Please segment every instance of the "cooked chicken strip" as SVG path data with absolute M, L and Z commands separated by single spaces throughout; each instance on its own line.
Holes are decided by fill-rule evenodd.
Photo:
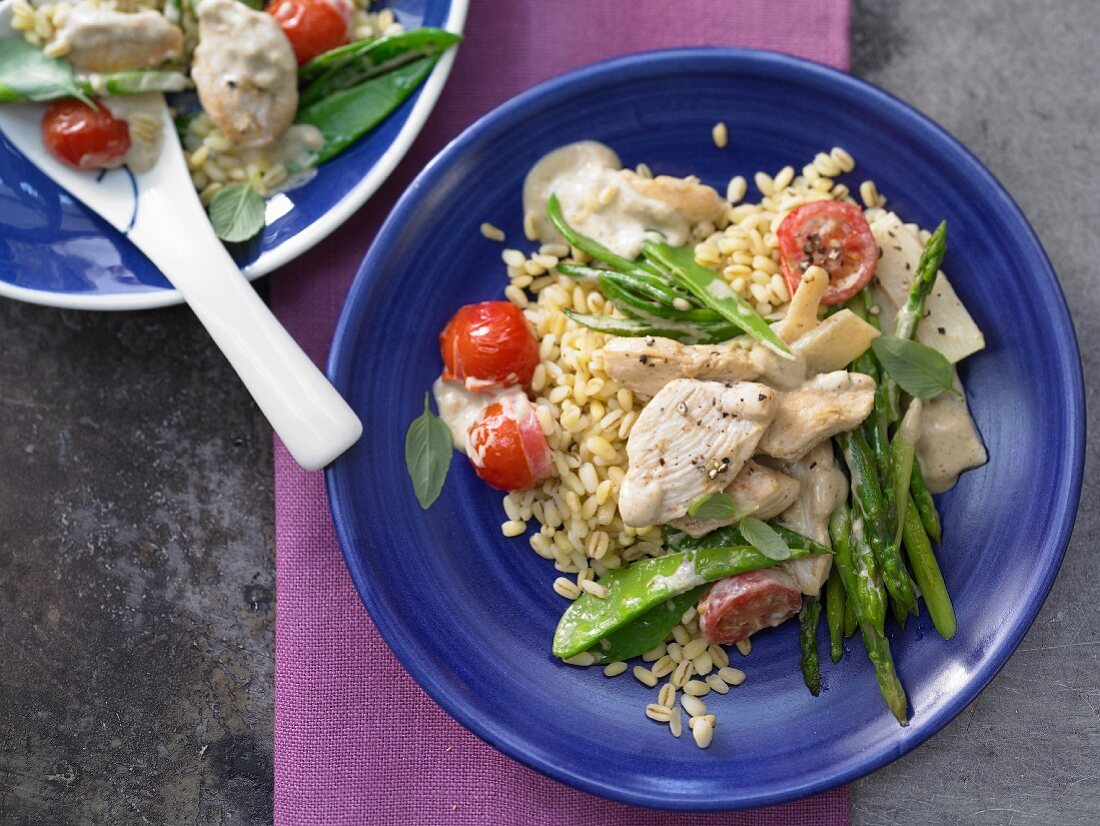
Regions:
M 88 72 L 115 72 L 153 68 L 180 55 L 182 48 L 182 31 L 157 11 L 148 10 L 132 13 L 126 13 L 105 8 L 98 3 L 87 0 L 76 5 L 70 10 L 63 23 L 54 33 L 49 44 L 52 50 L 66 44 L 69 49 L 63 54 L 76 70 Z
M 751 361 L 751 351 L 738 340 L 712 345 L 685 345 L 671 339 L 649 336 L 643 338 L 627 337 L 611 338 L 603 348 L 605 370 L 614 379 L 640 396 L 653 397 L 667 384 L 674 379 L 689 378 L 727 382 L 755 379 L 760 373 Z
M 840 370 L 814 377 L 796 389 L 779 395 L 775 418 L 760 441 L 759 453 L 792 462 L 802 457 L 814 446 L 838 433 L 853 429 L 868 416 L 873 406 L 875 383 L 868 375 Z
M 653 397 L 668 382 L 677 378 L 693 378 L 718 381 L 739 381 L 760 379 L 777 388 L 797 388 L 808 376 L 840 370 L 865 351 L 880 332 L 845 308 L 810 329 L 804 320 L 796 323 L 800 337 L 790 346 L 796 357 L 793 361 L 781 358 L 770 350 L 743 337 L 713 345 L 687 345 L 661 337 L 619 337 L 610 339 L 603 349 L 606 370 L 611 377 L 643 398 Z
M 195 49 L 192 75 L 203 108 L 230 141 L 245 147 L 264 146 L 272 143 L 284 134 L 293 122 L 298 104 L 297 65 L 292 47 L 276 21 L 270 14 L 252 10 L 237 0 L 202 0 L 198 7 L 200 43 Z
M 663 175 L 650 179 L 640 176 L 633 171 L 625 169 L 618 171 L 623 180 L 641 196 L 663 202 L 674 209 L 677 214 L 685 218 L 693 225 L 706 221 L 716 222 L 727 207 L 727 203 L 712 187 L 702 184 L 696 178 L 679 178 Z
M 627 445 L 629 468 L 620 490 L 619 511 L 625 524 L 637 527 L 660 524 L 685 516 L 689 507 L 708 493 L 723 490 L 752 456 L 762 435 L 773 418 L 775 391 L 763 384 L 744 382 L 730 385 L 679 378 L 667 384 L 644 409 L 632 429 Z
M 837 465 L 831 443 L 823 441 L 797 462 L 782 464 L 784 471 L 801 483 L 798 499 L 781 516 L 781 522 L 796 531 L 824 545 L 831 547 L 828 529 L 828 520 L 833 511 L 847 500 L 848 480 Z M 828 556 L 814 556 L 785 563 L 782 567 L 795 579 L 802 593 L 816 596 L 830 573 L 832 559 Z
M 749 514 L 760 519 L 769 519 L 787 510 L 799 497 L 800 484 L 798 480 L 750 459 L 724 492 L 731 496 L 736 510 L 736 515 L 724 520 L 710 519 L 697 519 L 685 516 L 679 519 L 670 520 L 668 524 L 694 537 L 701 537 L 717 529 L 738 522 L 739 516 Z

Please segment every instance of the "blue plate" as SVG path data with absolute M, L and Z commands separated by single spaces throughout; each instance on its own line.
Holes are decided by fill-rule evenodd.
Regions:
M 104 310 L 141 309 L 178 303 L 182 300 L 156 267 L 123 236 L 42 174 L 0 134 L 0 295 L 52 306 Z M 346 220 L 384 182 L 417 136 L 442 90 L 456 53 L 452 49 L 438 64 L 423 86 L 379 127 L 341 155 L 322 166 L 308 183 L 268 199 L 266 228 L 258 240 L 233 253 L 249 279 L 267 274 L 312 247 Z M 391 0 L 377 5 L 392 8 L 398 20 L 408 28 L 431 25 L 461 32 L 469 0 Z
M 828 68 L 775 54 L 735 50 L 680 50 L 637 55 L 586 68 L 538 87 L 483 117 L 431 163 L 399 203 L 364 260 L 338 326 L 328 373 L 368 426 L 362 440 L 327 471 L 327 484 L 338 536 L 354 582 L 383 636 L 419 684 L 462 725 L 515 759 L 579 789 L 630 803 L 662 808 L 714 810 L 754 807 L 808 795 L 867 774 L 922 743 L 964 708 L 1001 667 L 1032 622 L 1055 577 L 1069 538 L 1081 486 L 1085 423 L 1082 374 L 1074 333 L 1059 286 L 1035 235 L 1006 192 L 968 151 L 925 116 L 864 82 Z M 642 708 L 655 694 L 628 676 L 608 681 L 598 670 L 567 667 L 550 657 L 551 634 L 566 603 L 550 590 L 555 570 L 520 539 L 502 538 L 500 495 L 481 484 L 459 456 L 440 498 L 426 514 L 415 501 L 403 462 L 403 436 L 441 367 L 436 335 L 461 303 L 500 297 L 505 281 L 499 246 L 480 237 L 478 223 L 488 220 L 505 229 L 512 244 L 521 240 L 521 185 L 526 171 L 545 151 L 587 137 L 606 142 L 631 166 L 644 160 L 658 173 L 697 174 L 722 191 L 731 175 L 803 164 L 822 148 L 845 146 L 860 164 L 850 182 L 873 178 L 900 216 L 929 227 L 946 217 L 951 237 L 945 268 L 990 343 L 962 369 L 972 407 L 992 459 L 939 499 L 946 529 L 940 560 L 958 612 L 958 635 L 944 642 L 923 615 L 892 639 L 897 666 L 911 701 L 911 725 L 901 729 L 886 710 L 860 643 L 835 667 L 825 659 L 821 697 L 811 697 L 802 683 L 794 623 L 760 634 L 743 666 L 749 681 L 726 696 L 709 698 L 719 717 L 714 744 L 704 752 L 643 717 Z M 718 151 L 709 136 L 715 121 L 729 124 L 730 147 Z

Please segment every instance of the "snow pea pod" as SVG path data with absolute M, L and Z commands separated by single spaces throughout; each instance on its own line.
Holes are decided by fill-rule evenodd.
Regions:
M 313 125 L 323 134 L 324 142 L 316 162 L 321 163 L 337 155 L 383 121 L 415 91 L 428 75 L 440 57 L 436 55 L 418 59 L 386 74 L 334 94 L 318 102 L 300 109 L 297 118 L 298 123 Z
M 750 304 L 734 292 L 718 274 L 696 262 L 692 244 L 674 248 L 667 244 L 647 242 L 643 247 L 643 255 L 653 263 L 673 276 L 676 281 L 691 292 L 704 304 L 722 315 L 750 336 L 783 358 L 793 360 L 794 356 L 787 345 Z
M 604 262 L 620 272 L 644 271 L 653 274 L 660 274 L 653 266 L 643 261 L 631 261 L 613 252 L 595 240 L 578 232 L 565 220 L 560 203 L 556 195 L 552 194 L 547 201 L 547 214 L 551 222 L 567 243 L 591 257 Z
M 646 315 L 675 320 L 693 324 L 721 325 L 737 332 L 735 328 L 719 315 L 707 309 L 693 309 L 681 310 L 676 308 L 673 303 L 675 296 L 659 297 L 660 291 L 645 283 L 631 280 L 630 276 L 608 272 L 600 277 L 599 282 L 603 292 L 622 312 L 632 315 L 638 315 L 638 311 Z
M 322 54 L 300 68 L 299 77 L 311 81 L 301 93 L 300 106 L 305 107 L 320 101 L 334 93 L 354 86 L 421 58 L 440 54 L 446 49 L 462 40 L 460 35 L 440 29 L 428 27 L 378 39 L 350 44 Z
M 600 663 L 628 660 L 651 650 L 664 641 L 674 626 L 678 624 L 684 613 L 700 599 L 706 587 L 700 586 L 663 602 L 636 619 L 605 636 L 590 651 Z
M 730 325 L 715 325 L 685 324 L 669 319 L 620 318 L 611 316 L 576 313 L 569 309 L 564 309 L 565 313 L 569 318 L 586 327 L 605 334 L 626 337 L 658 336 L 692 344 L 708 344 L 721 342 L 733 337 L 737 331 Z
M 599 581 L 609 592 L 603 599 L 587 592 L 570 605 L 560 620 L 553 640 L 553 655 L 566 659 L 586 651 L 601 639 L 664 601 L 709 582 L 729 576 L 775 566 L 775 562 L 750 546 L 737 546 L 700 549 L 692 552 L 674 553 L 661 557 L 639 560 L 626 568 L 613 571 Z M 790 560 L 811 555 L 806 549 L 792 549 Z

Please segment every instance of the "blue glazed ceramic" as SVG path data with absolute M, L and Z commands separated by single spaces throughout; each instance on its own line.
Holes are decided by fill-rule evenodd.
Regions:
M 42 174 L 0 135 L 0 295 L 42 304 L 83 309 L 139 309 L 178 303 L 181 299 L 155 267 L 125 238 Z M 323 167 L 304 185 L 272 197 L 267 204 L 267 225 L 261 237 L 233 253 L 250 279 L 268 273 L 310 248 L 347 219 L 385 180 L 415 139 L 442 89 L 455 55 L 453 50 L 441 60 L 423 86 L 377 129 Z M 392 0 L 378 5 L 391 7 L 407 29 L 430 24 L 461 32 L 468 0 Z
M 600 64 L 551 81 L 507 103 L 472 126 L 426 169 L 397 206 L 362 264 L 337 330 L 328 373 L 368 426 L 362 440 L 330 468 L 326 477 L 337 533 L 354 582 L 382 634 L 416 681 L 457 720 L 499 750 L 571 786 L 621 801 L 660 808 L 715 810 L 754 807 L 808 795 L 864 775 L 918 746 L 963 709 L 1002 666 L 1040 609 L 1065 552 L 1080 495 L 1085 423 L 1081 367 L 1071 322 L 1054 274 L 1035 235 L 1006 192 L 969 152 L 924 116 L 872 86 L 837 71 L 775 54 L 734 50 L 682 50 L 638 55 Z M 714 742 L 706 752 L 644 718 L 642 708 L 655 694 L 628 676 L 608 681 L 598 670 L 567 667 L 550 657 L 551 634 L 566 603 L 549 588 L 556 572 L 521 540 L 501 537 L 501 496 L 478 481 L 465 460 L 457 456 L 440 500 L 427 512 L 420 511 L 405 473 L 402 439 L 441 367 L 436 335 L 460 304 L 499 297 L 506 282 L 498 245 L 480 237 L 478 223 L 490 220 L 522 247 L 520 195 L 524 174 L 539 156 L 560 144 L 588 137 L 610 144 L 630 167 L 644 160 L 658 173 L 694 174 L 723 191 L 730 176 L 806 163 L 817 151 L 838 145 L 851 150 L 859 165 L 850 182 L 872 177 L 902 217 L 929 227 L 946 217 L 951 231 L 945 269 L 988 338 L 989 348 L 965 362 L 963 376 L 991 461 L 938 500 L 946 527 L 940 559 L 958 614 L 958 635 L 944 642 L 924 615 L 892 636 L 897 666 L 911 701 L 911 725 L 900 728 L 883 705 L 868 659 L 857 642 L 837 667 L 823 660 L 823 692 L 814 699 L 802 683 L 795 623 L 757 635 L 750 657 L 735 660 L 749 679 L 724 697 L 707 697 L 719 717 Z M 718 151 L 709 136 L 715 121 L 729 124 L 730 147 Z

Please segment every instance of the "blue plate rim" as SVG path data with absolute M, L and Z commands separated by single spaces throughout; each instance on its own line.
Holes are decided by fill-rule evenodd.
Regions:
M 385 182 L 410 149 L 424 127 L 445 87 L 458 52 L 452 48 L 446 52 L 430 73 L 405 123 L 394 140 L 379 159 L 365 171 L 361 180 L 338 201 L 306 227 L 241 270 L 250 282 L 262 277 L 293 261 L 314 247 L 347 221 Z M 107 311 L 122 311 L 154 309 L 182 304 L 184 299 L 175 288 L 151 288 L 143 291 L 110 293 L 86 292 L 61 292 L 24 287 L 0 279 L 0 297 L 64 309 Z M 463 33 L 470 0 L 450 0 L 444 28 L 459 34 Z
M 695 65 L 712 70 L 717 67 L 765 69 L 818 83 L 837 84 L 891 110 L 892 115 L 940 141 L 943 151 L 956 154 L 990 193 L 991 200 L 1000 202 L 1000 213 L 1021 232 L 1023 245 L 1032 247 L 1035 279 L 1045 279 L 1053 290 L 1045 294 L 1044 308 L 1071 333 L 1054 341 L 1059 361 L 1071 368 L 1069 398 L 1065 399 L 1068 419 L 1075 424 L 1065 435 L 1063 453 L 1069 460 L 1068 475 L 1059 489 L 1062 520 L 1051 532 L 1057 539 L 1035 581 L 1039 583 L 1019 614 L 1020 619 L 957 695 L 930 716 L 904 730 L 908 735 L 893 747 L 886 746 L 855 761 L 851 768 L 807 784 L 792 784 L 774 791 L 701 801 L 689 808 L 671 804 L 662 797 L 606 785 L 561 766 L 531 757 L 514 746 L 505 732 L 450 701 L 445 687 L 415 660 L 400 659 L 399 632 L 387 623 L 371 592 L 369 571 L 350 546 L 350 506 L 340 494 L 347 481 L 344 460 L 338 460 L 325 469 L 325 485 L 338 543 L 357 592 L 387 644 L 420 687 L 453 718 L 483 741 L 528 767 L 571 787 L 622 803 L 675 811 L 723 811 L 772 805 L 826 791 L 875 771 L 919 746 L 963 711 L 1000 671 L 1032 625 L 1052 586 L 1067 550 L 1079 506 L 1085 455 L 1085 401 L 1083 369 L 1076 334 L 1065 296 L 1043 246 L 1018 204 L 985 165 L 947 130 L 898 97 L 860 78 L 811 60 L 768 50 L 722 47 L 694 47 L 646 51 L 600 61 L 543 82 L 505 102 L 470 125 L 423 169 L 394 207 L 368 251 L 350 287 L 334 333 L 326 370 L 337 389 L 345 393 L 351 369 L 349 335 L 357 317 L 366 310 L 366 294 L 376 260 L 417 206 L 421 191 L 430 189 L 445 171 L 449 160 L 501 120 L 543 98 L 565 93 L 572 87 L 612 74 L 618 79 L 630 72 L 644 72 L 656 65 L 669 64 L 667 71 L 690 71 Z

